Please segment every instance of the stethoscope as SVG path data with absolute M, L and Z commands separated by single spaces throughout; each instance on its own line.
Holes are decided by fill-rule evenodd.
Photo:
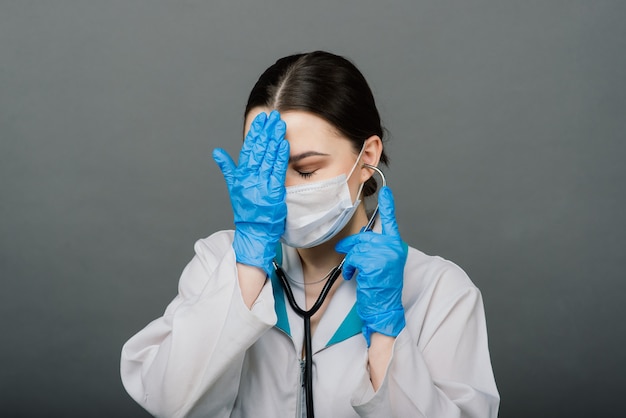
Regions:
M 302 309 L 296 302 L 286 274 L 282 268 L 273 260 L 273 267 L 277 276 L 280 280 L 285 291 L 289 304 L 296 314 L 303 318 L 304 324 L 304 351 L 305 361 L 304 380 L 307 418 L 314 418 L 313 397 L 312 370 L 312 352 L 311 317 L 320 309 L 333 285 L 342 272 L 342 268 L 345 261 L 345 256 L 339 265 L 335 266 L 328 274 L 329 278 L 325 284 L 316 301 L 309 310 Z M 379 209 L 377 204 L 368 222 L 362 231 L 368 231 L 372 229 Z M 383 186 L 386 186 L 386 180 L 384 174 L 378 167 L 367 164 L 363 164 L 364 167 L 374 170 L 379 174 L 382 180 Z

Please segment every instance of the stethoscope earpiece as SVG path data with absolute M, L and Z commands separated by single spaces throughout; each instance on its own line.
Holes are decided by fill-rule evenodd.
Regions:
M 381 170 L 376 166 L 365 163 L 363 163 L 362 166 L 363 167 L 370 169 L 371 169 L 377 172 L 381 178 L 382 179 L 383 187 L 387 185 L 385 176 Z

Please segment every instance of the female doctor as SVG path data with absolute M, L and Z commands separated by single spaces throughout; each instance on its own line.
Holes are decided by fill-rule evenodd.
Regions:
M 497 417 L 499 398 L 491 368 L 481 293 L 458 266 L 441 258 L 427 255 L 403 243 L 396 223 L 392 193 L 386 186 L 378 190 L 378 217 L 372 229 L 362 200 L 376 192 L 376 167 L 387 162 L 379 116 L 368 84 L 356 67 L 345 58 L 322 51 L 283 57 L 262 74 L 250 94 L 245 113 L 245 140 L 236 164 L 224 150 L 216 149 L 212 155 L 223 173 L 234 214 L 235 231 L 221 231 L 195 243 L 195 255 L 181 275 L 178 294 L 159 317 L 124 344 L 121 360 L 121 378 L 128 393 L 152 415 L 166 417 L 358 417 Z

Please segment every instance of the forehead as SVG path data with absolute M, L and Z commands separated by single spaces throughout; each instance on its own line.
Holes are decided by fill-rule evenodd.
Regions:
M 291 152 L 307 149 L 336 148 L 351 148 L 351 142 L 344 136 L 331 124 L 322 118 L 310 112 L 299 110 L 288 110 L 281 113 L 281 118 L 286 124 L 286 138 L 290 143 Z M 266 108 L 254 108 L 248 114 L 245 121 L 245 132 L 247 133 L 253 120 L 259 113 L 264 112 L 269 114 L 270 109 Z

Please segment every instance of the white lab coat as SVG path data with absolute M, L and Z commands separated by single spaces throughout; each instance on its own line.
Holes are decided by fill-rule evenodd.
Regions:
M 302 396 L 300 355 L 303 341 L 303 321 L 290 308 L 276 279 L 268 280 L 251 310 L 244 305 L 238 284 L 231 231 L 222 231 L 195 243 L 195 255 L 181 275 L 178 294 L 166 309 L 165 313 L 134 336 L 123 346 L 121 360 L 121 377 L 126 390 L 138 403 L 155 416 L 171 417 L 297 417 Z M 376 392 L 372 389 L 367 368 L 367 346 L 360 332 L 361 324 L 355 310 L 355 280 L 343 281 L 330 302 L 313 336 L 313 391 L 316 417 L 368 417 L 374 418 L 405 417 L 451 418 L 456 417 L 488 418 L 497 416 L 499 398 L 490 362 L 484 313 L 480 292 L 461 269 L 451 262 L 409 248 L 403 288 L 406 327 L 397 337 L 383 383 Z M 296 251 L 283 245 L 282 267 L 294 281 L 303 281 L 300 263 Z M 303 287 L 292 284 L 294 294 L 300 306 L 305 306 Z

